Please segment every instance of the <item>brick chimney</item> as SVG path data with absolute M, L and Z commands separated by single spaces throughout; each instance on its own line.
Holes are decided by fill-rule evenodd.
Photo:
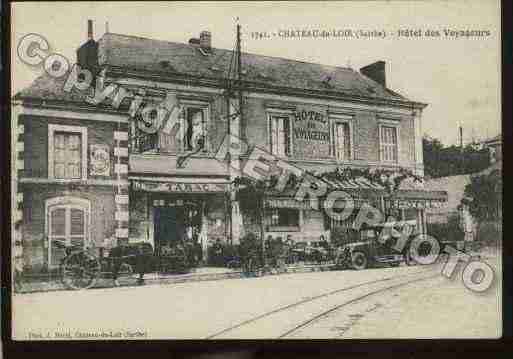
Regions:
M 378 61 L 374 63 L 373 63 L 361 68 L 360 71 L 362 74 L 377 82 L 383 86 L 386 87 L 386 74 L 385 65 L 386 65 L 385 61 Z
M 208 51 L 211 49 L 211 32 L 209 31 L 202 31 L 200 34 L 199 43 L 200 41 L 200 47 L 205 50 Z
M 87 33 L 88 41 L 90 40 L 94 40 L 93 31 L 93 21 L 89 19 L 88 22 L 88 31 Z
M 94 40 L 93 31 L 93 21 L 88 19 L 87 24 L 87 41 L 82 44 L 76 51 L 77 63 L 80 67 L 84 69 L 88 69 L 95 75 L 99 69 L 98 62 L 98 43 Z

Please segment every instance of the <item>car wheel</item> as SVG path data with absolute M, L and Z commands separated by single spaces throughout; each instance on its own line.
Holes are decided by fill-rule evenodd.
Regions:
M 398 267 L 400 264 L 400 262 L 391 262 L 388 264 L 392 267 Z
M 367 259 L 366 255 L 362 252 L 353 252 L 351 256 L 351 264 L 354 269 L 358 270 L 362 270 L 366 268 L 367 268 Z

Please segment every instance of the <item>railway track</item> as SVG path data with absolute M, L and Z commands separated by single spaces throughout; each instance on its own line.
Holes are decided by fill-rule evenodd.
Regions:
M 412 273 L 370 281 L 330 291 L 289 304 L 248 319 L 210 335 L 205 339 L 262 339 L 285 338 L 336 311 L 373 295 L 390 290 L 416 282 L 432 278 L 441 275 L 437 272 L 433 275 L 433 270 L 430 268 Z M 305 312 L 311 313 L 306 319 L 297 320 L 305 317 Z M 417 276 L 411 280 L 411 276 Z

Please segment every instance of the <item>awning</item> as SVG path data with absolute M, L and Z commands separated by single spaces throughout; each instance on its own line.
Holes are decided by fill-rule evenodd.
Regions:
M 342 190 L 370 190 L 383 192 L 386 188 L 379 184 L 362 177 L 349 180 L 338 180 L 323 178 L 322 179 L 329 184 L 334 188 Z
M 424 190 L 422 184 L 408 180 L 402 182 L 399 189 L 391 193 L 382 185 L 362 177 L 348 180 L 342 180 L 322 178 L 329 186 L 328 191 L 340 190 L 350 195 L 353 201 L 352 205 L 356 208 L 358 208 L 365 204 L 380 208 L 378 201 L 382 197 L 389 206 L 400 208 L 430 208 L 442 206 L 447 200 L 447 192 L 443 191 L 432 191 Z M 308 198 L 301 202 L 294 199 L 295 194 L 297 190 L 289 189 L 281 193 L 269 193 L 268 198 L 266 200 L 266 206 L 274 208 L 286 208 L 311 209 L 311 205 Z M 345 208 L 346 204 L 344 201 L 339 199 L 333 203 L 333 208 Z

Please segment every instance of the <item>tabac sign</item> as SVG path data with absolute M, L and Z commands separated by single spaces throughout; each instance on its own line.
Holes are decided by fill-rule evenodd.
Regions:
M 330 157 L 330 149 L 331 139 L 329 122 L 326 110 L 314 106 L 310 107 L 301 107 L 296 109 L 293 118 L 293 127 L 294 153 L 296 157 L 303 158 L 326 158 Z
M 225 192 L 229 190 L 229 184 L 225 183 L 174 183 L 166 182 L 146 181 L 142 181 L 134 180 L 132 183 L 132 189 L 136 191 L 158 192 L 177 193 L 212 193 Z

